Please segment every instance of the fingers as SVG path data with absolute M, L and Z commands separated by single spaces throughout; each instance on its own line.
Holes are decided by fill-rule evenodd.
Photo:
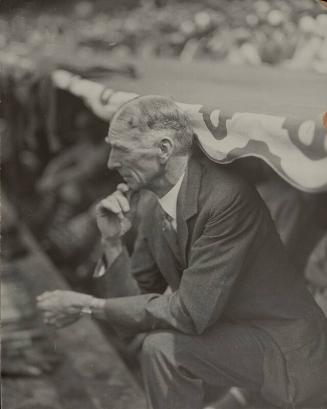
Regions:
M 75 321 L 78 314 L 68 315 L 63 312 L 53 311 L 44 310 L 42 314 L 43 320 L 43 321 L 46 325 L 53 326 L 57 328 L 61 327 L 73 321 Z
M 95 209 L 95 214 L 97 225 L 102 235 L 107 240 L 119 239 L 131 226 L 130 220 L 132 216 L 131 208 L 128 196 L 129 192 L 129 187 L 125 184 L 119 184 L 116 191 L 99 202 Z
M 60 290 L 54 290 L 56 291 L 45 292 L 37 296 L 37 304 L 38 308 L 42 314 L 43 320 L 45 324 L 58 328 L 68 325 L 72 323 L 78 319 L 80 315 L 80 310 L 79 306 L 74 305 L 77 303 L 80 296 L 79 294 L 70 291 Z
M 56 317 L 50 317 L 48 318 L 44 317 L 43 321 L 45 325 L 51 326 L 57 328 L 59 328 L 63 326 L 64 325 L 61 321 L 61 320 Z
M 54 327 L 58 329 L 71 324 L 75 322 L 80 318 L 80 314 L 76 314 L 67 316 L 65 314 L 61 314 L 51 315 L 53 314 L 47 315 L 45 314 L 43 318 L 43 322 L 47 325 Z
M 41 294 L 36 297 L 37 301 L 42 301 L 50 297 L 56 293 L 56 289 L 55 291 L 47 291 Z
M 128 201 L 130 210 L 129 210 L 130 212 L 132 208 L 134 208 L 138 201 L 140 196 L 140 192 L 132 191 L 127 184 L 122 183 L 117 186 L 117 191 L 118 191 L 122 192 L 124 196 L 127 200 Z
M 104 211 L 108 211 L 115 214 L 120 218 L 123 218 L 125 213 L 127 213 L 130 211 L 130 207 L 129 203 L 127 199 L 124 195 L 121 190 L 116 190 L 114 193 L 102 200 L 101 200 L 96 209 L 100 214 L 101 215 L 105 216 Z M 120 186 L 123 185 L 122 183 Z
M 117 201 L 118 201 L 123 213 L 128 213 L 130 211 L 130 207 L 129 203 L 127 199 L 120 190 L 116 192 L 116 197 Z
M 61 300 L 60 291 L 53 291 L 51 292 L 46 292 L 36 297 L 37 305 L 38 309 L 42 312 L 43 316 L 47 318 L 52 314 L 54 314 L 58 309 L 61 304 L 60 298 Z
M 40 309 L 44 309 L 45 304 L 46 304 L 55 298 L 58 298 L 64 292 L 60 290 L 56 290 L 54 291 L 47 291 L 37 296 L 36 298 L 38 306 Z
M 96 208 L 96 211 L 100 213 L 101 215 L 105 215 L 105 212 L 106 210 L 112 213 L 117 214 L 121 212 L 121 209 L 118 203 L 114 198 L 113 200 L 113 195 L 109 195 L 111 196 L 105 198 L 100 201 Z
M 121 192 L 126 194 L 129 190 L 129 186 L 128 185 L 124 183 L 121 183 L 117 185 L 117 190 Z

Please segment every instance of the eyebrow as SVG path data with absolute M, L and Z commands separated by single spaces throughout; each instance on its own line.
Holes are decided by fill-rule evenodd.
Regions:
M 128 147 L 124 145 L 119 142 L 114 142 L 116 141 L 112 142 L 110 141 L 108 135 L 105 139 L 106 144 L 107 144 L 112 148 L 116 148 L 120 149 L 124 151 L 128 151 L 131 149 L 129 148 Z

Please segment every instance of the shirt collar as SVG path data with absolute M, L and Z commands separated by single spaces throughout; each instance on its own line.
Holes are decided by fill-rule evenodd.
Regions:
M 185 173 L 185 171 L 181 176 L 177 182 L 163 197 L 159 198 L 158 199 L 159 202 L 163 210 L 174 220 L 176 220 L 177 208 L 177 200 L 178 196 Z

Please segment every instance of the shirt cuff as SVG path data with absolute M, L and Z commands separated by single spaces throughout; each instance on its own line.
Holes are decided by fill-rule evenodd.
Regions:
M 99 278 L 103 276 L 107 271 L 108 269 L 108 264 L 105 255 L 103 254 L 97 263 L 93 274 L 93 278 Z

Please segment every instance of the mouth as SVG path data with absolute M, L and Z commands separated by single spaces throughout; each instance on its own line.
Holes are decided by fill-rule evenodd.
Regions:
M 134 179 L 131 175 L 125 174 L 121 174 L 121 176 L 126 184 L 127 184 L 130 188 L 132 184 L 133 186 Z
M 126 181 L 127 182 L 129 180 L 131 180 L 131 176 L 129 175 L 125 175 L 121 174 L 121 175 L 125 182 Z
M 128 174 L 121 174 L 121 176 L 131 191 L 135 191 L 139 190 L 140 187 L 136 179 L 132 175 Z

